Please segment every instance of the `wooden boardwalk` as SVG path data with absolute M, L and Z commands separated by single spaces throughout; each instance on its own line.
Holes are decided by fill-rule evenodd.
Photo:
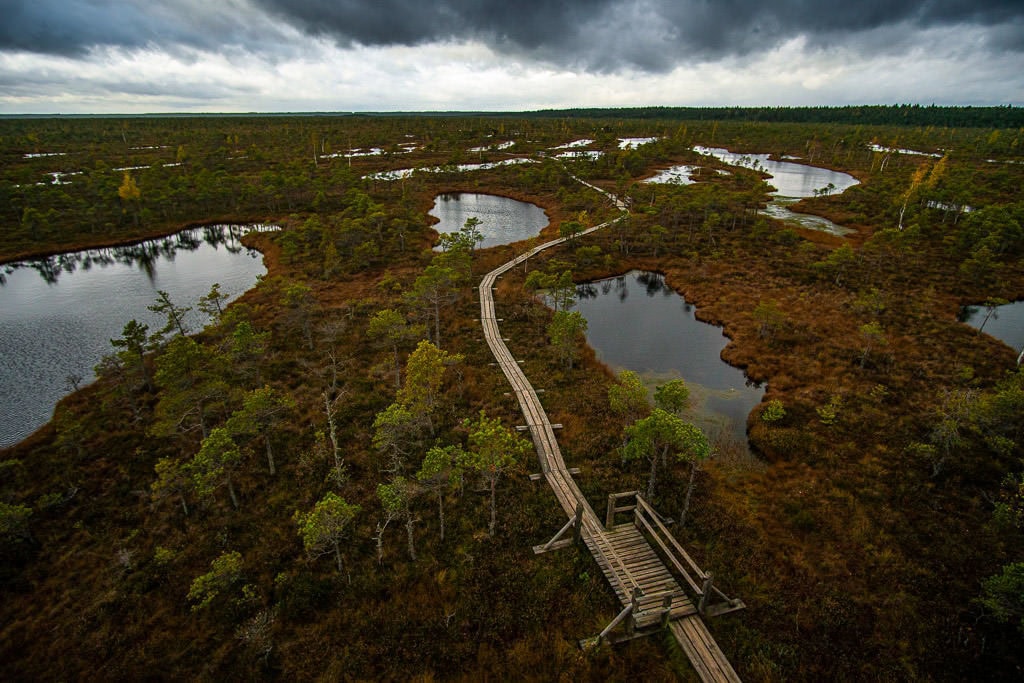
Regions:
M 656 530 L 640 514 L 642 500 L 638 498 L 636 507 L 637 523 L 612 526 L 613 513 L 609 513 L 608 530 L 589 504 L 566 467 L 551 425 L 536 392 L 518 363 L 502 340 L 495 313 L 493 290 L 497 278 L 538 253 L 566 241 L 560 238 L 538 246 L 485 275 L 479 287 L 481 311 L 480 318 L 485 338 L 496 360 L 515 392 L 539 458 L 541 472 L 570 520 L 562 532 L 573 526 L 594 557 L 623 606 L 623 610 L 604 632 L 621 622 L 625 624 L 628 637 L 668 625 L 703 681 L 740 681 L 737 675 L 705 626 L 698 609 L 637 526 L 642 521 L 649 531 Z M 579 235 L 584 235 L 623 219 L 625 214 L 618 219 L 589 228 Z M 711 578 L 697 570 L 698 576 L 706 578 L 702 593 L 707 596 Z M 683 571 L 692 589 L 697 584 Z M 612 198 L 621 210 L 626 208 L 619 200 Z M 729 609 L 737 609 L 738 601 L 731 601 Z M 658 540 L 664 551 L 669 549 L 664 542 Z M 555 544 L 549 543 L 540 550 L 550 549 Z M 677 568 L 681 568 L 678 560 L 672 560 Z M 691 565 L 692 560 L 679 548 Z

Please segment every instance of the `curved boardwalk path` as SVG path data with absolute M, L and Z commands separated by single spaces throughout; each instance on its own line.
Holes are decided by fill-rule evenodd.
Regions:
M 589 549 L 625 608 L 632 607 L 630 615 L 633 621 L 627 631 L 656 628 L 667 620 L 669 627 L 703 681 L 739 681 L 738 677 L 708 631 L 695 606 L 640 531 L 632 523 L 606 529 L 567 470 L 550 422 L 534 389 L 502 339 L 495 313 L 493 290 L 497 278 L 539 252 L 567 241 L 561 238 L 538 246 L 485 275 L 479 286 L 481 310 L 480 317 L 485 338 L 493 354 L 512 387 L 519 402 L 539 458 L 542 473 L 566 514 L 571 518 L 580 513 L 577 523 L 580 537 Z M 619 218 L 582 231 L 581 236 L 624 219 L 625 214 Z M 625 205 L 611 196 L 617 207 L 625 211 Z

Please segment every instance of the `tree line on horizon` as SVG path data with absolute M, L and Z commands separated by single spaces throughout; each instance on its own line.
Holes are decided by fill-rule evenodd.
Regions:
M 1024 126 L 1024 108 L 1010 105 L 1000 106 L 948 106 L 909 104 L 893 105 L 859 105 L 798 107 L 778 106 L 748 107 L 685 107 L 653 106 L 649 107 L 549 109 L 521 113 L 526 117 L 563 117 L 576 118 L 713 120 L 776 123 L 820 123 L 913 126 L 977 127 L 1014 128 Z

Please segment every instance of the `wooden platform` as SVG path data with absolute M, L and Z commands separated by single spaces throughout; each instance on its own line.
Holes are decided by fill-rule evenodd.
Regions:
M 614 547 L 629 573 L 639 584 L 642 594 L 639 601 L 639 611 L 634 615 L 637 628 L 660 627 L 663 601 L 666 595 L 672 598 L 670 615 L 672 619 L 697 614 L 697 609 L 636 526 L 631 523 L 627 523 L 603 534 L 605 540 Z M 632 590 L 619 571 L 603 562 L 604 554 L 597 546 L 597 539 L 591 536 L 583 538 L 587 546 L 598 560 L 598 563 L 624 608 L 631 603 Z

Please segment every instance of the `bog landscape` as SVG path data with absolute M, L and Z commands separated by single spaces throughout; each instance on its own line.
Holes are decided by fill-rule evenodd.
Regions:
M 1021 680 L 1024 652 L 1024 114 L 1019 107 L 907 107 L 553 109 L 524 113 L 0 117 L 0 664 L 3 680 L 768 680 Z

